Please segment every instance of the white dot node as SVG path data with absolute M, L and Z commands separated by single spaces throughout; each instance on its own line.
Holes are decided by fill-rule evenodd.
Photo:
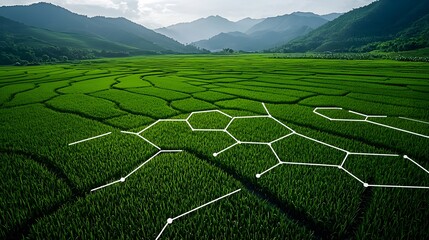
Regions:
M 172 218 L 168 218 L 167 221 L 168 224 L 172 224 L 173 220 Z
M 369 184 L 367 183 L 365 183 L 363 184 L 365 188 L 369 187 Z
M 262 176 L 260 174 L 256 174 L 256 178 L 260 178 Z
M 343 169 L 343 167 L 342 166 L 338 166 L 339 169 Z
M 403 158 L 405 158 L 405 159 L 409 157 L 406 155 L 404 155 Z
M 122 177 L 120 180 L 121 182 L 125 182 L 126 179 Z
M 219 155 L 217 153 L 213 153 L 213 156 L 216 157 Z

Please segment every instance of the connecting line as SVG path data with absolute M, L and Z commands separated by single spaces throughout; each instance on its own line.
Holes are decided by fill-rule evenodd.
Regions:
M 352 152 L 305 135 L 297 132 L 272 116 L 264 103 L 262 103 L 263 106 L 268 115 L 249 116 L 239 117 L 233 117 L 224 130 L 222 130 L 237 142 L 216 153 L 212 153 L 215 158 L 220 154 L 240 144 L 259 145 L 268 145 L 278 161 L 278 163 L 261 173 L 256 174 L 256 178 L 261 178 L 265 174 L 282 165 L 298 165 L 303 166 L 326 167 L 337 168 L 345 172 L 364 185 L 364 187 L 380 187 L 386 185 L 371 185 L 363 181 L 343 167 L 349 156 L 353 155 L 368 156 L 395 157 L 399 157 L 399 155 L 397 154 Z M 275 143 L 291 136 L 296 135 L 298 136 L 314 142 L 345 153 L 345 155 L 340 165 L 314 163 L 292 162 L 288 162 L 282 161 L 275 150 L 271 145 Z M 253 118 L 269 118 L 274 120 L 292 132 L 271 142 L 247 142 L 241 141 L 234 137 L 228 130 L 229 127 L 235 119 L 250 119 Z M 342 108 L 331 107 L 333 108 L 315 108 L 313 112 L 323 117 L 332 121 L 357 121 L 378 124 L 367 119 L 370 118 L 384 118 L 388 116 L 382 116 L 374 115 L 370 116 L 352 111 L 348 112 L 364 117 L 366 119 L 332 119 L 318 112 L 319 109 L 330 110 L 342 110 Z M 414 161 L 407 157 L 403 157 L 408 159 L 428 173 L 428 171 Z M 386 125 L 385 127 L 394 128 Z M 414 187 L 418 189 L 423 187 Z
M 256 178 L 260 178 L 261 176 L 274 169 L 283 164 L 281 163 L 283 162 L 280 162 L 270 168 L 266 170 L 259 174 L 256 174 Z
M 424 171 L 429 174 L 429 171 L 416 162 L 412 159 L 410 158 L 406 155 L 404 155 L 404 159 L 406 159 L 410 161 L 416 165 Z
M 368 187 L 389 188 L 398 188 L 417 189 L 429 189 L 429 187 L 427 186 L 414 186 L 394 185 L 389 185 L 369 184 L 364 182 L 346 169 L 341 165 L 342 166 L 338 166 L 338 168 L 344 171 L 351 176 L 361 183 L 362 183 L 364 187 Z M 354 155 L 373 156 L 394 157 L 398 157 L 401 155 L 393 154 L 383 154 L 363 153 L 350 153 L 350 155 Z M 413 160 L 406 155 L 404 155 L 403 158 L 408 160 L 420 168 L 424 171 L 429 174 L 429 171 Z
M 342 170 L 347 173 L 347 174 L 351 176 L 358 181 L 364 185 L 364 187 L 368 187 L 369 185 L 369 184 L 364 182 L 353 174 L 343 167 L 342 166 L 338 166 L 338 168 Z
M 362 153 L 352 152 L 346 151 L 346 154 L 342 162 L 339 166 L 338 166 L 341 170 L 344 165 L 346 161 L 350 155 L 370 156 L 374 156 L 389 157 L 397 157 L 401 156 L 397 154 L 393 154 L 377 153 Z
M 280 158 L 270 143 L 269 145 L 268 145 L 271 150 L 275 156 L 276 158 L 279 162 L 280 164 L 282 162 Z
M 245 116 L 236 117 L 232 117 L 226 114 L 224 114 L 232 118 L 231 119 L 230 121 L 227 125 L 222 131 L 226 133 L 237 142 L 220 151 L 212 154 L 215 157 L 224 152 L 232 148 L 237 145 L 243 144 L 254 145 L 265 145 L 269 146 L 279 161 L 280 161 L 279 157 L 278 157 L 276 152 L 274 150 L 271 145 L 276 142 L 291 136 L 292 135 L 297 133 L 292 129 L 271 115 L 266 106 L 264 102 L 262 104 L 264 108 L 267 113 L 267 115 Z M 237 119 L 253 119 L 256 118 L 267 118 L 272 119 L 283 126 L 284 127 L 291 131 L 292 132 L 275 140 L 270 142 L 255 142 L 241 141 L 239 140 L 228 131 L 228 129 L 233 122 Z M 216 129 L 212 129 L 211 131 L 219 131 Z M 203 130 L 202 128 L 202 131 L 208 131 L 210 130 Z M 220 112 L 222 111 L 216 110 L 214 110 Z M 190 126 L 193 131 L 194 129 Z M 190 118 L 189 116 L 187 120 Z
M 375 156 L 390 157 L 398 157 L 401 155 L 395 154 L 388 154 L 372 153 L 360 153 L 350 152 L 347 154 L 352 155 L 368 156 Z
M 236 119 L 247 119 L 262 118 L 271 118 L 271 116 L 265 115 L 256 115 L 254 116 L 241 116 L 232 118 L 235 120 Z
M 287 129 L 293 133 L 296 133 L 295 130 L 294 130 L 283 123 L 277 119 L 272 116 L 269 117 Z
M 270 145 L 270 143 L 262 142 L 240 142 L 240 144 L 256 145 Z
M 398 154 L 363 153 L 351 152 L 341 148 L 313 138 L 297 132 L 271 115 L 265 103 L 262 103 L 263 107 L 267 114 L 268 115 L 247 116 L 233 117 L 219 110 L 212 110 L 193 112 L 185 119 L 161 119 L 156 121 L 139 132 L 133 132 L 121 131 L 122 133 L 136 135 L 159 150 L 159 151 L 127 175 L 120 179 L 91 190 L 91 192 L 110 186 L 117 183 L 124 182 L 127 178 L 133 174 L 147 163 L 157 156 L 162 153 L 172 153 L 181 152 L 181 150 L 163 150 L 155 144 L 141 135 L 142 133 L 161 122 L 186 122 L 192 131 L 197 132 L 224 132 L 232 138 L 235 142 L 235 143 L 218 152 L 213 153 L 214 158 L 220 154 L 240 144 L 259 145 L 267 145 L 271 150 L 278 161 L 278 163 L 272 167 L 255 176 L 258 178 L 281 165 L 296 165 L 307 166 L 330 167 L 336 167 L 342 170 L 360 182 L 366 187 L 372 186 L 376 187 L 387 186 L 393 187 L 390 185 L 371 185 L 364 182 L 343 167 L 349 156 L 354 155 L 369 156 L 398 157 Z M 345 156 L 340 165 L 323 164 L 315 163 L 289 162 L 282 161 L 275 150 L 271 145 L 293 135 L 295 135 L 328 147 L 345 153 Z M 270 142 L 245 142 L 239 140 L 227 130 L 235 119 L 251 119 L 253 118 L 267 118 L 272 119 L 292 132 Z M 189 121 L 194 114 L 208 113 L 217 112 L 231 119 L 230 121 L 224 129 L 198 129 L 194 128 Z M 321 113 L 317 110 L 342 110 L 342 108 L 332 107 L 317 107 L 312 111 L 316 114 L 331 121 L 355 121 L 365 122 L 404 132 L 427 138 L 429 138 L 429 136 L 424 135 L 382 124 L 367 119 L 372 118 L 384 118 L 388 116 L 366 115 L 358 112 L 348 111 L 349 112 L 363 117 L 366 119 L 336 119 L 330 118 Z M 111 132 L 97 136 L 72 143 L 68 145 L 73 145 L 111 134 Z M 429 174 L 429 171 L 407 156 L 405 154 L 404 158 L 407 159 L 424 171 Z M 429 124 L 429 123 L 418 120 L 401 117 L 398 118 Z M 427 188 L 425 187 L 415 187 L 418 188 Z
M 93 192 L 107 187 L 118 183 L 122 183 L 126 181 L 127 177 L 128 178 L 142 167 L 149 162 L 162 153 L 178 153 L 183 151 L 181 150 L 160 150 L 136 168 L 124 177 L 120 178 L 120 179 L 107 184 L 101 186 L 93 189 L 89 192 Z
M 159 150 L 161 150 L 161 148 L 147 139 L 140 135 L 140 133 L 137 133 L 125 131 L 121 131 L 121 133 L 135 135 L 139 137 Z
M 192 129 L 192 131 L 197 132 L 224 132 L 224 130 L 222 129 Z
M 174 221 L 191 213 L 205 207 L 218 201 L 222 199 L 230 196 L 241 191 L 241 189 L 237 189 L 239 190 L 236 190 L 223 196 L 206 203 L 200 206 L 182 214 L 173 218 L 169 218 L 168 217 L 167 222 L 164 226 L 161 231 L 156 238 L 156 240 L 158 240 L 161 236 L 163 232 L 164 232 L 168 225 L 172 224 L 173 222 Z
M 99 138 L 106 136 L 111 134 L 113 132 L 110 132 L 103 134 L 89 138 L 81 140 L 76 142 L 70 143 L 67 145 L 69 146 L 77 144 L 88 141 Z
M 414 135 L 421 137 L 428 138 L 429 138 L 429 136 L 421 134 L 406 130 L 390 126 L 383 124 L 368 120 L 366 120 L 366 122 L 376 125 L 388 128 L 399 131 Z
M 350 154 L 351 153 L 347 152 L 342 162 L 339 167 L 342 168 L 340 167 L 344 167 L 343 166 L 348 158 L 348 157 Z
M 125 176 L 117 180 L 90 190 L 92 192 L 120 183 L 124 183 L 127 179 L 152 160 L 162 153 L 179 153 L 183 150 L 163 150 L 155 144 L 141 135 L 146 131 L 161 122 L 185 122 L 193 132 L 224 132 L 233 139 L 235 143 L 218 152 L 213 154 L 214 157 L 240 144 L 261 145 L 267 145 L 271 150 L 279 162 L 261 173 L 256 174 L 256 178 L 260 178 L 265 174 L 282 165 L 292 165 L 336 168 L 344 172 L 359 182 L 365 187 L 392 188 L 425 189 L 429 189 L 429 186 L 405 186 L 395 185 L 369 184 L 365 182 L 344 167 L 348 157 L 352 155 L 369 156 L 394 157 L 399 157 L 399 154 L 363 153 L 351 152 L 341 148 L 299 133 L 271 115 L 265 103 L 262 103 L 264 109 L 268 115 L 251 116 L 233 117 L 219 110 L 212 110 L 193 112 L 185 119 L 161 119 L 156 121 L 137 133 L 125 131 L 121 131 L 122 133 L 136 135 L 154 147 L 159 150 L 155 154 L 141 164 Z M 317 163 L 289 162 L 282 161 L 273 147 L 272 144 L 287 138 L 294 135 L 345 153 L 345 156 L 340 165 L 323 164 Z M 275 121 L 292 132 L 270 142 L 245 142 L 239 140 L 227 130 L 236 119 L 252 119 L 254 118 L 267 118 Z M 193 127 L 189 120 L 194 114 L 203 113 L 209 113 L 212 112 L 217 112 L 231 119 L 225 128 L 221 129 L 201 129 Z M 363 119 L 339 119 L 331 118 L 323 114 L 318 112 L 318 110 L 342 110 L 342 108 L 330 107 L 332 108 L 318 107 L 313 110 L 314 113 L 322 117 L 331 121 L 364 122 L 407 133 L 426 138 L 429 138 L 429 136 L 402 129 L 379 123 L 369 120 L 371 118 L 384 118 L 388 116 L 372 116 L 352 111 L 348 112 L 365 118 Z M 167 227 L 177 220 L 191 213 L 232 195 L 238 193 L 242 189 L 238 189 L 225 195 L 211 201 L 173 218 L 168 218 L 166 223 L 157 236 L 156 240 L 160 238 Z M 109 135 L 111 132 L 74 142 L 69 144 L 69 146 Z M 406 155 L 403 158 L 410 161 L 428 174 L 428 170 Z M 428 122 L 401 117 L 398 118 L 428 124 Z
M 343 149 L 329 144 L 315 139 L 299 133 L 294 133 L 297 135 L 304 138 L 317 143 L 324 145 L 337 150 L 347 153 L 349 153 L 348 151 Z
M 136 134 L 140 134 L 139 135 L 141 134 L 152 127 L 159 123 L 161 120 L 158 120 L 156 121 L 145 128 Z
M 240 144 L 241 143 L 237 142 L 224 149 L 216 153 L 213 153 L 213 156 L 216 157 L 220 154 L 234 147 L 235 146 Z
M 322 167 L 326 167 L 337 168 L 340 166 L 336 165 L 325 164 L 311 163 L 293 162 L 288 162 L 280 161 L 280 162 L 266 170 L 261 173 L 257 174 L 256 173 L 256 178 L 259 178 L 263 175 L 278 167 L 282 165 L 292 165 L 307 166 Z
M 429 187 L 421 186 L 407 186 L 391 185 L 377 185 L 369 184 L 368 187 L 372 187 L 389 188 L 399 188 L 416 189 L 429 189 Z
M 375 125 L 395 130 L 421 137 L 425 138 L 429 138 L 429 136 L 411 131 L 383 124 L 369 120 L 371 118 L 386 118 L 389 116 L 379 115 L 368 115 L 353 111 L 349 110 L 347 111 L 350 113 L 360 116 L 364 117 L 366 119 L 341 119 L 331 118 L 323 114 L 318 112 L 318 110 L 343 110 L 342 108 L 328 107 L 317 107 L 312 111 L 316 114 L 322 117 L 331 121 L 355 122 L 366 122 Z M 422 121 L 404 117 L 398 117 L 398 118 L 416 122 L 424 123 L 425 124 L 429 124 L 429 122 Z
M 189 117 L 185 120 L 189 121 L 189 120 L 193 115 L 198 114 L 207 113 L 211 113 L 216 112 L 221 114 L 231 119 L 233 118 L 232 116 L 223 112 L 219 110 L 207 110 L 203 111 L 199 111 L 193 112 L 188 116 Z
M 417 122 L 425 124 L 429 124 L 429 122 L 427 122 L 419 120 L 409 118 L 403 117 L 398 117 L 398 118 L 411 121 Z
M 265 103 L 262 102 L 263 107 L 267 113 L 269 117 L 270 116 L 271 117 L 272 116 L 266 106 Z
M 156 121 L 145 128 L 139 132 L 135 134 L 141 134 L 147 130 L 151 128 L 157 124 L 161 122 L 187 122 L 187 119 L 160 119 Z
M 361 116 L 365 117 L 365 121 L 366 120 L 369 118 L 387 118 L 387 116 L 383 115 L 368 115 L 360 113 L 355 111 L 350 110 L 347 112 L 351 113 Z
M 260 178 L 263 175 L 282 165 L 297 165 L 304 166 L 327 167 L 334 167 L 343 171 L 364 185 L 364 187 L 400 187 L 402 186 L 388 185 L 373 185 L 366 183 L 345 168 L 344 166 L 349 156 L 354 155 L 367 156 L 398 157 L 398 154 L 374 153 L 364 153 L 352 152 L 305 135 L 297 132 L 271 115 L 264 102 L 262 103 L 263 107 L 267 114 L 268 115 L 247 116 L 233 117 L 218 110 L 211 110 L 195 112 L 191 113 L 186 119 L 163 119 L 157 121 L 138 133 L 122 132 L 137 135 L 155 147 L 160 151 L 154 157 L 163 151 L 159 147 L 140 135 L 140 134 L 160 122 L 186 122 L 192 131 L 220 132 L 224 132 L 230 136 L 235 142 L 235 143 L 218 152 L 213 153 L 214 158 L 220 154 L 240 144 L 257 145 L 267 145 L 271 150 L 278 161 L 278 163 L 270 168 L 256 175 L 256 178 Z M 275 143 L 296 134 L 297 136 L 345 153 L 345 155 L 340 165 L 314 163 L 292 162 L 288 162 L 282 161 L 275 150 L 271 145 Z M 272 119 L 292 132 L 270 142 L 247 142 L 238 140 L 235 136 L 230 133 L 228 129 L 233 122 L 237 119 L 251 119 L 255 118 L 267 118 Z M 197 129 L 193 128 L 189 120 L 194 114 L 203 113 L 209 113 L 212 112 L 218 112 L 230 118 L 230 121 L 224 129 Z M 348 110 L 348 112 L 359 116 L 364 117 L 364 119 L 336 119 L 328 117 L 323 114 L 318 112 L 318 110 L 342 110 L 342 108 L 334 107 L 317 107 L 312 111 L 316 114 L 331 121 L 365 122 L 408 133 L 423 137 L 429 138 L 428 136 L 397 128 L 371 121 L 369 118 L 385 118 L 388 116 L 371 115 L 367 115 L 357 112 Z M 404 158 L 409 160 L 424 171 L 429 174 L 429 171 L 410 158 L 405 155 Z M 404 186 L 404 188 L 421 188 L 425 189 L 429 187 Z M 412 119 L 404 118 L 403 119 L 425 123 L 427 122 Z M 107 185 L 108 186 L 122 181 L 118 180 Z M 168 223 L 164 227 L 162 231 L 164 231 Z M 139 168 L 145 164 L 145 161 Z
M 170 223 L 168 221 L 163 227 L 159 234 L 157 235 L 156 240 L 157 240 L 161 237 L 162 233 L 163 233 Z
M 294 131 L 295 132 L 291 132 L 291 133 L 277 139 L 272 141 L 272 142 L 269 143 L 269 145 L 271 145 L 275 143 L 276 142 L 280 141 L 293 135 L 297 133 Z
M 338 121 L 355 122 L 363 122 L 366 120 L 362 119 L 337 119 L 331 118 L 323 114 L 318 112 L 318 110 L 343 110 L 342 108 L 334 107 L 317 107 L 313 110 L 313 114 L 314 113 L 322 117 L 331 121 Z M 363 115 L 359 114 L 357 115 L 361 115 L 361 116 Z

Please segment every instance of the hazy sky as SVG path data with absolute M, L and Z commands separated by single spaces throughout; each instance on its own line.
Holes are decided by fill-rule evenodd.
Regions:
M 281 15 L 287 14 L 296 11 L 310 11 L 320 14 L 324 14 L 334 12 L 346 12 L 355 8 L 367 5 L 375 0 L 44 0 L 48 2 L 67 8 L 73 12 L 89 16 L 103 15 L 101 16 L 117 17 L 122 16 L 139 23 L 150 28 L 165 26 L 181 22 L 188 22 L 202 17 L 206 17 L 212 15 L 219 15 L 232 20 L 238 20 L 247 17 L 257 18 Z M 42 1 L 43 0 L 0 0 L 0 5 L 24 5 Z

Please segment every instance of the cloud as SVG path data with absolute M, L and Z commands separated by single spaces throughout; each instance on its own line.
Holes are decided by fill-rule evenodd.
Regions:
M 282 15 L 296 11 L 309 11 L 321 14 L 336 12 L 346 12 L 352 9 L 366 5 L 375 0 L 302 0 L 298 1 L 294 0 L 267 0 L 263 1 L 259 0 L 44 0 L 54 4 L 59 5 L 77 13 L 92 16 L 100 15 L 112 17 L 124 17 L 149 27 L 156 27 L 165 26 L 181 22 L 186 22 L 211 15 L 220 15 L 231 20 L 238 20 L 247 17 L 257 18 Z M 24 5 L 41 1 L 39 0 L 2 0 L 0 5 Z

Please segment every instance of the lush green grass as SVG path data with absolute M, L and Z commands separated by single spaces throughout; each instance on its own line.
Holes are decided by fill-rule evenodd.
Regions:
M 193 94 L 193 97 L 210 102 L 212 102 L 229 99 L 235 98 L 235 97 L 231 95 L 218 92 L 210 91 L 204 91 L 206 92 L 201 92 Z
M 5 236 L 10 231 L 14 229 L 18 230 L 20 226 L 25 225 L 28 217 L 42 214 L 53 206 L 71 197 L 71 191 L 64 182 L 42 164 L 18 154 L 1 153 L 0 158 L 1 162 L 0 171 L 3 179 L 0 184 L 0 188 L 2 193 L 2 200 L 0 204 L 0 218 L 2 223 L 0 227 L 0 236 Z
M 50 100 L 46 102 L 46 105 L 52 108 L 54 108 L 60 111 L 69 112 L 80 114 L 90 117 L 98 118 L 102 119 L 115 117 L 126 114 L 126 113 L 116 108 L 115 103 L 110 101 L 81 94 L 69 94 L 65 95 L 61 95 Z
M 144 81 L 141 79 L 139 74 L 134 74 L 129 76 L 118 78 L 119 83 L 115 84 L 114 86 L 117 88 L 125 89 L 130 88 L 147 87 L 151 86 L 148 82 Z
M 429 189 L 402 189 L 366 188 L 360 182 L 336 167 L 323 167 L 280 165 L 258 178 L 254 177 L 279 163 L 268 145 L 238 144 L 214 158 L 213 154 L 236 143 L 226 132 L 193 132 L 186 122 L 160 122 L 140 135 L 163 149 L 181 149 L 181 153 L 164 153 L 151 160 L 125 181 L 92 193 L 91 189 L 121 179 L 159 151 L 139 136 L 119 132 L 123 130 L 138 132 L 161 118 L 186 119 L 192 111 L 219 109 L 232 116 L 268 115 L 260 102 L 264 102 L 272 115 L 299 133 L 352 152 L 393 153 L 401 155 L 397 157 L 349 156 L 344 167 L 364 181 L 373 184 L 429 186 L 429 174 L 401 156 L 407 155 L 429 170 L 429 139 L 364 122 L 334 122 L 312 113 L 315 107 L 339 107 L 368 114 L 390 116 L 369 120 L 423 134 L 429 135 L 429 124 L 397 118 L 401 116 L 429 122 L 429 64 L 386 61 L 357 61 L 294 59 L 277 59 L 267 55 L 238 55 L 234 56 L 160 56 L 97 60 L 72 64 L 26 67 L 0 67 L 0 156 L 3 179 L 0 185 L 0 238 L 55 239 L 155 239 L 169 217 L 178 216 L 209 201 L 238 189 L 243 190 L 231 196 L 176 220 L 165 229 L 162 239 L 425 239 L 429 233 Z M 283 162 L 327 164 L 340 165 L 346 153 L 299 136 L 294 135 L 271 145 Z M 268 142 L 288 134 L 289 130 L 269 118 L 234 119 L 227 130 L 240 141 Z M 195 129 L 224 129 L 230 121 L 229 117 L 216 112 L 193 114 L 189 121 Z M 319 110 L 331 118 L 364 119 L 345 110 Z M 70 146 L 67 144 L 112 131 L 105 137 Z
M 141 88 L 129 89 L 130 92 L 132 92 L 151 96 L 160 97 L 165 100 L 170 101 L 183 99 L 189 97 L 189 95 L 187 94 L 176 91 L 164 89 L 163 88 L 151 87 L 144 87 L 146 88 Z
M 188 99 L 179 100 L 175 101 L 172 102 L 171 106 L 183 112 L 188 112 L 204 110 L 209 110 L 217 108 L 214 105 L 204 101 L 192 98 L 188 98 Z
M 1 92 L 0 99 L 0 103 L 4 104 L 5 103 L 10 100 L 13 96 L 21 92 L 23 92 L 34 88 L 35 86 L 32 84 L 13 84 L 11 85 L 7 85 L 0 88 Z
M 67 86 L 68 82 L 66 81 L 55 81 L 57 82 L 40 83 L 36 88 L 16 94 L 12 101 L 10 101 L 4 106 L 15 106 L 28 104 L 46 101 L 58 95 L 55 91 L 56 89 Z
M 137 114 L 140 114 L 152 117 L 159 118 L 166 118 L 175 114 L 177 112 L 169 107 L 166 101 L 160 98 L 139 94 L 138 94 L 112 89 L 103 91 L 92 94 L 93 96 L 109 100 L 114 102 L 118 104 L 121 109 Z

